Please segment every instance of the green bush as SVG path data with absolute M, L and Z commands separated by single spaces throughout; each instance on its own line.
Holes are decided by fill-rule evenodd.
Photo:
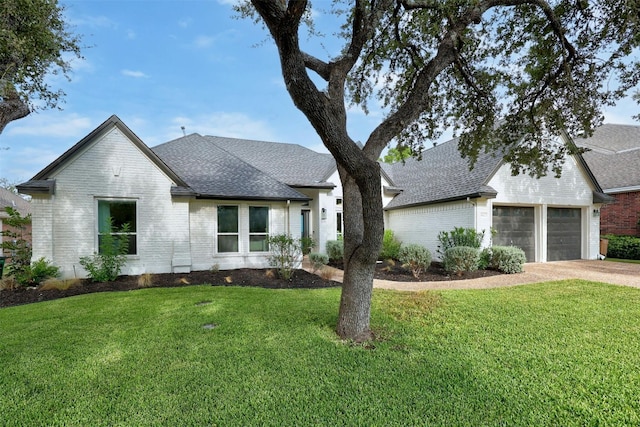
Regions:
M 608 245 L 607 256 L 611 258 L 627 259 L 632 260 L 640 260 L 640 238 L 631 236 L 604 235 L 603 238 L 609 239 Z
M 523 271 L 523 266 L 526 261 L 526 257 L 523 250 L 514 246 L 493 246 L 492 250 L 491 267 L 508 274 L 519 273 Z
M 331 261 L 342 261 L 344 257 L 344 242 L 341 240 L 330 240 L 326 242 L 326 251 L 328 256 Z
M 130 226 L 128 223 L 123 225 L 117 234 L 113 234 L 112 219 L 107 217 L 109 232 L 101 235 L 99 253 L 89 256 L 81 257 L 79 261 L 82 267 L 86 270 L 91 281 L 98 282 L 114 281 L 118 276 L 122 268 L 126 263 L 129 244 L 129 234 Z
M 383 260 L 392 259 L 397 260 L 399 256 L 399 252 L 402 245 L 401 241 L 396 238 L 392 230 L 385 230 L 383 238 L 381 253 L 378 258 Z
M 294 238 L 287 234 L 279 234 L 277 235 L 273 235 L 268 238 L 269 246 L 271 254 L 269 257 L 270 264 L 277 270 L 279 276 L 284 279 L 287 280 L 291 279 L 294 271 L 300 261 L 302 254 L 302 246 L 299 240 Z
M 6 239 L 0 238 L 0 255 L 7 255 L 6 276 L 12 275 L 16 282 L 22 286 L 27 286 L 31 284 L 31 274 L 30 270 L 32 253 L 29 236 L 28 227 L 31 222 L 31 215 L 21 216 L 19 212 L 12 207 L 7 207 L 4 209 L 8 217 L 1 221 L 8 227 L 4 230 L 0 230 L 0 236 Z
M 308 237 L 301 237 L 300 240 L 301 248 L 303 256 L 304 255 L 308 255 L 314 247 L 316 244 L 315 240 L 313 238 L 306 236 Z
M 485 231 L 478 232 L 473 228 L 454 227 L 454 228 L 451 232 L 441 231 L 438 235 L 439 244 L 437 251 L 443 258 L 447 250 L 452 247 L 462 246 L 475 248 L 479 249 L 481 247 L 484 237 Z
M 455 274 L 461 274 L 465 272 L 469 272 L 476 271 L 478 268 L 480 257 L 480 250 L 476 248 L 465 246 L 456 246 L 447 249 L 442 260 L 445 271 Z
M 405 268 L 409 268 L 411 270 L 414 277 L 419 278 L 420 274 L 430 266 L 432 257 L 430 251 L 421 245 L 415 244 L 410 244 L 400 248 L 398 258 Z
M 327 254 L 317 253 L 313 252 L 309 254 L 309 259 L 312 265 L 313 270 L 315 271 L 320 270 L 323 266 L 327 265 L 329 261 L 329 257 Z
M 491 267 L 492 254 L 492 250 L 489 246 L 489 248 L 485 248 L 481 250 L 478 265 L 478 269 L 483 270 L 484 270 Z

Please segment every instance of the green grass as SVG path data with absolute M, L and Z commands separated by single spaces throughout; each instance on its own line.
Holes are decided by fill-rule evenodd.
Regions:
M 616 262 L 631 263 L 635 263 L 640 264 L 640 260 L 621 259 L 615 258 L 605 258 L 605 261 Z
M 334 333 L 340 289 L 284 290 L 197 286 L 95 294 L 0 310 L 0 425 L 118 426 L 123 425 L 353 425 L 534 426 L 640 425 L 640 290 L 581 281 L 567 281 L 500 289 L 415 294 L 375 290 L 372 325 L 379 340 L 361 346 L 338 341 Z

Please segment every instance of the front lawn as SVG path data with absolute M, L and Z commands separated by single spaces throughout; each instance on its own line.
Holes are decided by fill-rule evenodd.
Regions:
M 195 286 L 84 295 L 55 301 L 0 309 L 0 412 L 3 425 L 99 426 L 104 425 L 381 425 L 492 425 L 577 425 L 640 425 L 640 308 L 640 290 L 581 281 L 566 281 L 499 289 L 410 293 L 375 290 L 373 325 L 379 340 L 359 346 L 337 341 L 334 331 L 340 289 L 298 290 Z

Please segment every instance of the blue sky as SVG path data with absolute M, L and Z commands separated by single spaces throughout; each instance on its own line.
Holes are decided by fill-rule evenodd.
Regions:
M 116 114 L 150 147 L 182 136 L 181 125 L 190 133 L 296 143 L 321 151 L 326 152 L 315 132 L 306 119 L 293 105 L 283 84 L 276 50 L 263 29 L 249 20 L 235 19 L 231 6 L 232 0 L 60 0 L 74 32 L 82 36 L 84 60 L 74 60 L 70 83 L 60 76 L 51 79 L 52 86 L 63 89 L 66 95 L 62 110 L 44 110 L 9 124 L 0 136 L 0 177 L 13 182 L 26 181 L 112 115 Z M 354 109 L 348 118 L 351 137 L 364 141 L 381 118 L 381 112 L 373 110 L 368 115 Z M 638 111 L 638 105 L 628 100 L 605 113 L 605 122 L 637 124 L 632 118 Z M 320 28 L 328 28 L 331 23 L 326 16 L 317 13 L 316 22 Z M 314 46 L 331 55 L 332 43 L 327 39 L 322 46 Z M 322 2 L 327 0 L 319 0 L 313 4 L 322 7 Z

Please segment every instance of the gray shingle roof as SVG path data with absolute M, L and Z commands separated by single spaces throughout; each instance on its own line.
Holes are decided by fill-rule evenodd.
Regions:
M 476 197 L 483 195 L 491 197 L 496 195 L 496 191 L 486 184 L 502 161 L 501 156 L 495 156 L 491 154 L 481 154 L 473 169 L 469 170 L 468 160 L 462 158 L 457 147 L 459 139 L 454 139 L 422 152 L 422 160 L 411 159 L 391 165 L 383 165 L 384 169 L 397 185 L 403 189 L 402 193 L 398 195 L 388 204 L 387 209 L 434 203 L 452 200 L 461 200 L 467 197 Z
M 326 183 L 327 177 L 336 170 L 336 162 L 330 154 L 322 154 L 296 144 L 290 144 L 210 136 L 204 136 L 208 141 L 229 152 L 272 177 L 290 186 L 297 187 L 333 187 L 333 183 Z
M 606 190 L 640 186 L 640 126 L 605 124 L 595 130 L 591 138 L 574 138 L 574 142 L 579 146 L 590 150 L 583 154 L 583 157 L 602 188 Z
M 20 215 L 25 216 L 31 213 L 31 204 L 27 201 L 21 197 L 4 188 L 0 188 L 0 217 L 6 217 L 5 207 L 12 207 L 16 209 L 20 214 Z
M 195 193 L 201 197 L 236 199 L 274 200 L 307 200 L 308 198 L 285 184 L 223 149 L 210 137 L 206 137 L 196 134 L 192 134 L 154 147 L 152 151 L 178 175 L 182 178 Z

